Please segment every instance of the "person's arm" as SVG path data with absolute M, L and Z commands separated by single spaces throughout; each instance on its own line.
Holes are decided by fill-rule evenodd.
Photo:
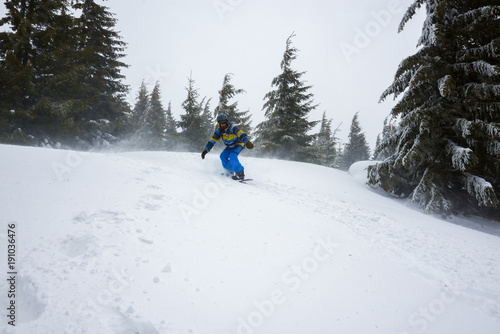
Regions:
M 233 128 L 233 133 L 238 136 L 240 142 L 243 142 L 247 148 L 252 149 L 253 149 L 254 145 L 253 144 L 248 138 L 245 132 L 236 127 Z
M 218 130 L 219 129 L 216 129 L 212 137 L 211 137 L 202 153 L 202 159 L 204 159 L 206 154 L 209 152 L 220 138 L 220 136 Z

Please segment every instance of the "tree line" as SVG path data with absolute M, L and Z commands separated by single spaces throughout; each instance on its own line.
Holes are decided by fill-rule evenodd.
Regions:
M 255 154 L 259 156 L 270 157 L 313 163 L 346 169 L 354 162 L 369 159 L 369 148 L 356 114 L 353 119 L 349 143 L 342 150 L 337 133 L 338 129 L 332 130 L 332 122 L 324 112 L 318 134 L 309 133 L 321 121 L 308 121 L 309 114 L 316 106 L 312 101 L 314 96 L 307 91 L 312 88 L 299 79 L 304 73 L 292 69 L 291 62 L 297 55 L 297 49 L 291 45 L 292 34 L 287 40 L 283 60 L 281 64 L 282 72 L 272 80 L 273 90 L 264 96 L 265 120 L 253 128 L 250 110 L 239 111 L 237 96 L 246 92 L 234 86 L 231 81 L 234 75 L 229 73 L 224 76 L 216 107 L 212 110 L 210 106 L 211 99 L 200 98 L 191 74 L 186 89 L 186 97 L 181 106 L 183 110 L 179 120 L 175 120 L 172 115 L 171 102 L 166 110 L 161 105 L 159 98 L 159 82 L 156 83 L 152 93 L 148 94 L 144 83 L 140 86 L 132 116 L 134 132 L 130 144 L 138 149 L 197 151 L 203 148 L 215 129 L 215 119 L 221 113 L 226 114 L 231 122 L 253 137 L 256 144 Z
M 131 106 L 124 101 L 128 87 L 122 83 L 121 69 L 128 66 L 119 60 L 124 56 L 125 44 L 114 30 L 116 20 L 106 7 L 98 5 L 93 0 L 6 0 L 7 13 L 0 20 L 0 27 L 9 28 L 0 34 L 0 142 L 84 149 L 126 142 L 136 149 L 200 151 L 214 129 L 214 118 L 221 113 L 227 114 L 231 120 L 253 136 L 258 155 L 308 162 L 346 169 L 355 161 L 369 159 L 370 152 L 356 113 L 352 121 L 348 142 L 342 148 L 336 132 L 325 112 L 321 120 L 309 120 L 310 113 L 318 107 L 308 85 L 303 79 L 304 73 L 292 68 L 299 51 L 292 45 L 293 33 L 286 41 L 280 72 L 271 82 L 272 90 L 264 96 L 265 121 L 252 126 L 250 110 L 239 111 L 237 97 L 245 91 L 232 85 L 230 72 L 224 76 L 215 109 L 211 107 L 212 99 L 200 97 L 192 75 L 187 79 L 186 94 L 179 120 L 174 120 L 171 104 L 163 107 L 159 82 L 150 93 L 144 84 L 140 87 L 135 105 Z M 396 72 L 393 84 L 382 93 L 381 101 L 391 95 L 400 99 L 384 123 L 372 157 L 380 161 L 368 168 L 368 183 L 398 197 L 410 199 L 428 213 L 457 214 L 475 214 L 500 219 L 500 4 L 491 0 L 415 0 L 406 12 L 400 25 L 400 32 L 420 7 L 425 6 L 427 14 L 417 52 L 402 61 Z M 319 125 L 319 133 L 311 133 Z
M 274 89 L 265 96 L 266 120 L 252 129 L 250 111 L 239 111 L 236 97 L 246 91 L 234 87 L 231 82 L 232 74 L 225 74 L 217 105 L 212 111 L 210 98 L 200 98 L 193 78 L 189 76 L 186 88 L 187 96 L 182 105 L 183 113 L 178 121 L 174 119 L 171 104 L 165 109 L 162 103 L 159 82 L 150 93 L 143 83 L 139 90 L 135 106 L 130 106 L 124 98 L 129 88 L 123 84 L 121 70 L 128 66 L 119 60 L 124 57 L 125 43 L 114 29 L 117 21 L 107 7 L 97 4 L 92 0 L 9 0 L 5 2 L 7 13 L 0 21 L 4 30 L 0 35 L 0 142 L 5 143 L 86 149 L 127 142 L 135 149 L 152 150 L 170 149 L 196 151 L 201 148 L 214 129 L 214 119 L 220 113 L 225 113 L 233 123 L 254 134 L 261 155 L 318 163 L 336 167 L 339 156 L 338 139 L 331 129 L 331 121 L 324 115 L 319 134 L 309 134 L 318 121 L 308 121 L 309 113 L 316 108 L 308 86 L 300 79 L 304 73 L 293 70 L 291 63 L 297 56 L 297 50 L 291 43 L 293 35 L 288 38 L 281 67 L 283 72 L 271 82 Z

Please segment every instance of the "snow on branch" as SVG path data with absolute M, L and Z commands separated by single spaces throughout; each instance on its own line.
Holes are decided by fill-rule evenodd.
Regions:
M 451 66 L 455 70 L 459 70 L 463 71 L 467 75 L 476 73 L 482 76 L 487 77 L 494 77 L 500 75 L 500 67 L 490 64 L 483 60 L 479 60 L 471 63 L 458 63 Z
M 419 76 L 427 75 L 430 72 L 425 70 L 431 67 L 422 65 L 424 62 L 425 64 L 439 62 L 441 58 L 429 54 L 429 49 L 422 48 L 415 54 L 404 59 L 399 65 L 394 78 L 394 82 L 384 91 L 379 100 L 381 102 L 390 95 L 394 95 L 394 100 L 409 87 L 412 87 L 412 83 L 415 83 Z M 425 72 L 418 73 L 423 70 Z
M 477 58 L 495 58 L 499 56 L 500 52 L 500 38 L 498 38 L 493 40 L 488 44 L 463 50 L 463 55 L 459 57 L 459 61 L 463 61 L 472 55 Z
M 498 141 L 491 141 L 487 147 L 487 149 L 488 153 L 499 158 L 500 158 L 500 142 Z
M 484 179 L 480 177 L 466 173 L 465 174 L 465 187 L 467 192 L 477 200 L 479 205 L 482 206 L 493 207 L 498 205 L 499 201 L 491 184 Z
M 498 17 L 500 14 L 500 5 L 488 5 L 490 6 L 485 6 L 478 8 L 473 9 L 465 13 L 458 15 L 453 18 L 454 23 L 460 24 L 462 26 L 469 23 L 474 22 L 482 21 L 483 20 L 487 20 L 492 17 Z
M 409 81 L 410 81 L 414 74 L 414 70 L 408 70 L 403 73 L 395 78 L 395 80 L 392 85 L 387 88 L 382 94 L 379 100 L 379 103 L 384 101 L 389 95 L 394 95 L 394 100 L 402 93 L 404 92 L 409 85 Z
M 412 197 L 412 201 L 419 204 L 420 208 L 421 206 L 425 212 L 429 213 L 444 212 L 444 213 L 448 212 L 452 206 L 452 204 L 449 200 L 445 199 L 439 187 L 435 184 L 435 180 L 439 177 L 431 172 L 429 168 L 427 168 L 424 173 L 417 186 L 413 191 Z
M 437 41 L 436 32 L 436 28 L 435 24 L 431 23 L 433 21 L 433 17 L 432 15 L 428 15 L 424 22 L 422 33 L 417 43 L 417 47 L 421 46 L 422 45 L 435 45 Z
M 460 90 L 463 98 L 469 99 L 474 101 L 478 99 L 482 101 L 486 101 L 490 100 L 494 97 L 500 95 L 500 85 L 489 84 L 485 83 L 470 83 L 463 85 Z
M 295 138 L 289 135 L 283 135 L 281 139 L 286 142 L 294 142 L 295 140 Z
M 462 118 L 458 118 L 455 124 L 459 131 L 458 132 L 461 136 L 463 138 L 469 137 L 471 134 L 472 122 L 466 119 Z
M 498 123 L 489 123 L 483 122 L 485 134 L 486 133 L 489 137 L 494 138 L 500 138 L 500 124 Z
M 422 161 L 424 156 L 426 156 L 425 149 L 425 145 L 423 145 L 423 143 L 420 139 L 421 135 L 417 135 L 417 136 L 414 140 L 412 145 L 411 148 L 409 148 L 400 161 L 403 166 L 410 166 L 415 165 L 417 161 L 418 162 Z
M 412 18 L 415 14 L 417 9 L 419 9 L 423 4 L 425 0 L 415 0 L 415 2 L 411 5 L 410 6 L 404 16 L 398 28 L 398 32 L 400 32 L 405 29 L 404 28 L 407 22 L 412 19 Z
M 445 97 L 454 95 L 456 90 L 456 83 L 452 76 L 451 75 L 447 75 L 437 81 L 438 85 L 438 86 L 441 96 Z
M 460 171 L 465 171 L 477 165 L 479 160 L 472 150 L 473 149 L 467 148 L 462 147 L 458 145 L 449 140 L 446 149 L 447 153 L 451 156 L 452 167 Z

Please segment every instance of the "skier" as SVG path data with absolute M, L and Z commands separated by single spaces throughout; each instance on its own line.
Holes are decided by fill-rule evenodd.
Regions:
M 206 154 L 210 151 L 217 141 L 222 138 L 226 146 L 220 157 L 223 167 L 231 173 L 233 174 L 231 179 L 238 180 L 243 180 L 245 177 L 244 172 L 244 168 L 241 164 L 238 159 L 239 154 L 245 146 L 249 149 L 253 149 L 254 145 L 248 138 L 245 132 L 230 123 L 227 116 L 224 114 L 219 114 L 217 118 L 218 126 L 206 146 L 201 155 L 203 160 Z

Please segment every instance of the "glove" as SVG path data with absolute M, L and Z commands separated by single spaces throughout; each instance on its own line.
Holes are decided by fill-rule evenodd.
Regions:
M 206 154 L 210 151 L 206 148 L 205 148 L 201 154 L 202 159 L 204 159 Z
M 251 142 L 249 140 L 246 144 L 246 147 L 249 149 L 253 149 L 254 148 L 254 144 Z

